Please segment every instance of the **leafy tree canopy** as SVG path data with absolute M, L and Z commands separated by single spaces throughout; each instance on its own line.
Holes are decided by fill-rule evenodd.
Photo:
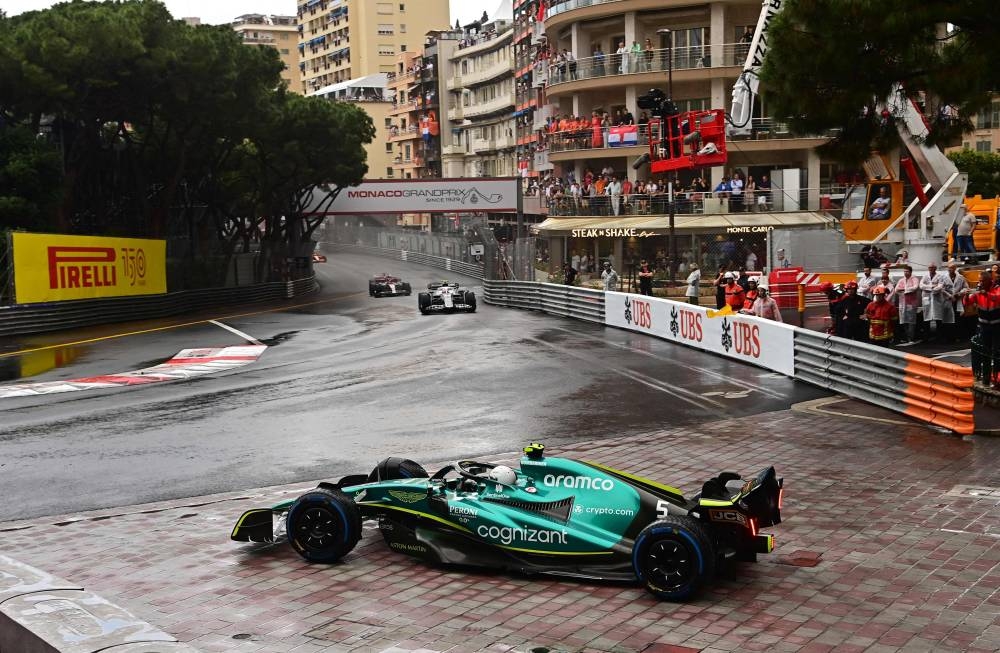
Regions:
M 769 114 L 788 119 L 792 129 L 799 133 L 824 133 L 828 130 L 840 130 L 826 152 L 851 163 L 865 159 L 872 148 L 883 149 L 899 144 L 895 128 L 883 119 L 880 106 L 898 84 L 922 107 L 931 124 L 931 143 L 948 143 L 972 127 L 970 119 L 989 102 L 991 92 L 1000 88 L 1000 15 L 993 0 L 963 0 L 959 2 L 886 0 L 782 0 L 782 10 L 768 28 L 768 49 L 762 72 Z M 957 120 L 950 115 L 944 106 L 957 110 Z
M 980 195 L 987 198 L 1000 196 L 1000 154 L 970 150 L 966 149 L 948 154 L 949 158 L 955 163 L 957 168 L 969 176 L 967 195 Z
M 59 231 L 161 237 L 176 235 L 192 242 L 187 254 L 195 256 L 199 247 L 194 240 L 246 244 L 270 222 L 272 256 L 289 255 L 285 245 L 311 231 L 310 226 L 300 229 L 303 192 L 328 183 L 331 198 L 344 186 L 359 183 L 366 171 L 364 145 L 375 137 L 370 118 L 356 107 L 290 94 L 280 80 L 282 64 L 275 48 L 247 47 L 229 26 L 189 26 L 172 18 L 159 0 L 106 0 L 102 2 L 71 1 L 11 18 L 0 16 L 0 147 L 0 211 L 18 206 L 35 225 L 40 219 Z M 24 135 L 39 135 L 40 143 L 34 144 Z

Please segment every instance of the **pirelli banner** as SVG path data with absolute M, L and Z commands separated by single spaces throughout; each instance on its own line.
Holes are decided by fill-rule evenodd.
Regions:
M 166 293 L 166 240 L 157 240 L 22 233 L 14 232 L 12 236 L 15 290 L 15 301 L 21 304 Z
M 520 180 L 516 178 L 466 178 L 462 179 L 392 180 L 366 180 L 357 186 L 343 188 L 332 202 L 327 201 L 328 194 L 320 190 L 314 192 L 305 213 L 315 215 L 407 213 L 456 212 L 516 212 L 518 208 L 518 193 L 520 189 Z
M 672 300 L 608 291 L 605 295 L 605 324 L 652 335 L 664 339 L 763 367 L 789 376 L 794 376 L 794 327 L 753 316 L 738 314 L 718 315 L 718 311 Z

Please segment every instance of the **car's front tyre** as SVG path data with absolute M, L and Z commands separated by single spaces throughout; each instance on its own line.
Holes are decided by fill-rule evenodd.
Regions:
M 380 461 L 368 476 L 368 482 L 417 478 L 428 478 L 429 474 L 420 464 L 411 460 L 394 457 L 390 457 Z
M 361 536 L 362 522 L 359 510 L 353 499 L 341 491 L 328 488 L 318 488 L 298 497 L 287 513 L 286 527 L 289 542 L 299 555 L 312 562 L 331 563 L 338 561 L 355 547 Z
M 419 292 L 418 295 L 418 307 L 421 313 L 425 315 L 429 312 L 431 303 L 431 298 L 429 293 L 425 292 Z
M 468 306 L 467 311 L 470 312 L 475 312 L 477 307 L 475 294 L 471 291 L 465 291 L 464 298 L 465 302 Z
M 640 532 L 633 547 L 633 567 L 638 579 L 649 592 L 661 599 L 677 601 L 684 600 L 696 594 L 714 575 L 717 554 L 712 539 L 702 523 L 692 517 L 682 516 L 668 516 L 649 525 Z

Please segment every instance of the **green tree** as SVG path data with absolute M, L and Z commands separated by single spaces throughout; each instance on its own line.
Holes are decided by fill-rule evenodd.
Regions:
M 302 214 L 306 199 L 314 189 L 328 183 L 333 195 L 344 185 L 359 183 L 366 170 L 364 146 L 375 135 L 370 119 L 355 107 L 289 94 L 280 79 L 282 65 L 275 49 L 246 47 L 230 27 L 190 26 L 173 19 L 158 0 L 59 3 L 50 9 L 0 20 L 0 125 L 19 125 L 30 134 L 48 133 L 47 152 L 58 152 L 59 174 L 51 175 L 52 197 L 60 199 L 58 205 L 39 203 L 40 219 L 49 218 L 53 230 L 168 238 L 195 263 L 249 249 L 264 227 L 274 254 L 294 255 L 292 244 L 306 240 L 319 222 Z
M 38 137 L 30 130 L 21 126 L 2 125 L 0 129 L 0 227 L 45 230 L 51 226 L 49 217 L 58 205 L 61 174 L 59 151 Z
M 960 171 L 969 174 L 968 195 L 981 195 L 986 198 L 990 198 L 1000 196 L 1000 154 L 965 149 L 948 155 Z
M 966 0 L 962 2 L 905 2 L 901 0 L 783 0 L 782 9 L 768 29 L 768 50 L 762 72 L 769 114 L 787 119 L 795 132 L 815 134 L 837 129 L 837 135 L 826 152 L 849 162 L 864 160 L 871 149 L 886 149 L 899 143 L 892 119 L 886 120 L 879 107 L 898 83 L 912 99 L 921 103 L 931 123 L 931 143 L 952 143 L 958 135 L 971 128 L 970 118 L 989 102 L 991 92 L 1000 88 L 1000 38 L 1000 20 L 993 0 Z M 943 107 L 956 108 L 958 119 L 944 115 Z
M 364 147 L 374 139 L 375 129 L 370 116 L 354 104 L 329 102 L 318 98 L 307 98 L 288 93 L 277 95 L 269 110 L 258 117 L 258 131 L 246 151 L 249 156 L 245 169 L 256 187 L 256 202 L 264 216 L 264 240 L 272 257 L 303 257 L 312 252 L 311 235 L 324 220 L 323 216 L 307 215 L 307 211 L 320 212 L 326 209 L 344 187 L 359 183 L 368 169 Z

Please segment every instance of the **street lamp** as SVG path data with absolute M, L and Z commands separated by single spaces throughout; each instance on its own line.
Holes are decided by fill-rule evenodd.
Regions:
M 669 262 L 670 282 L 676 281 L 677 259 L 677 241 L 675 235 L 674 180 L 671 176 L 668 180 L 669 237 L 670 258 Z M 673 108 L 672 95 L 672 64 L 673 32 L 668 28 L 657 29 L 657 34 L 667 37 L 667 69 L 668 73 L 667 88 L 667 99 L 663 106 Z M 661 127 L 661 139 L 665 134 L 668 139 L 668 145 L 670 156 L 674 156 L 673 130 L 667 123 Z M 664 121 L 668 120 L 664 116 Z

